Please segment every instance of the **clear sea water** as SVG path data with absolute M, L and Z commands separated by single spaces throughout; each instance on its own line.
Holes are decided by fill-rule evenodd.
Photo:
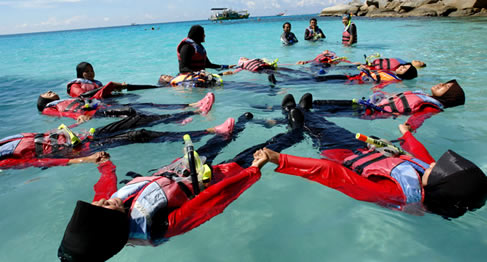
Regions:
M 93 64 L 97 80 L 154 84 L 161 73 L 176 74 L 178 69 L 175 49 L 192 24 L 201 23 L 206 29 L 206 48 L 213 63 L 236 63 L 240 56 L 278 58 L 281 64 L 293 64 L 299 60 L 313 59 L 322 50 L 329 49 L 354 61 L 363 61 L 363 55 L 378 52 L 384 56 L 424 60 L 428 66 L 420 70 L 418 79 L 387 87 L 385 91 L 421 90 L 428 92 L 432 85 L 456 78 L 465 89 L 467 98 L 465 106 L 448 109 L 428 120 L 416 134 L 436 159 L 449 148 L 469 158 L 487 172 L 487 117 L 485 84 L 487 80 L 487 18 L 435 18 L 379 19 L 355 18 L 359 34 L 359 44 L 353 48 L 342 47 L 340 43 L 343 27 L 340 18 L 319 18 L 319 24 L 327 36 L 325 42 L 309 43 L 302 40 L 310 16 L 270 17 L 217 24 L 207 21 L 159 24 L 6 36 L 0 36 L 0 138 L 23 132 L 40 132 L 56 127 L 61 123 L 72 124 L 73 120 L 51 118 L 38 114 L 35 104 L 38 95 L 48 90 L 56 91 L 66 99 L 65 84 L 75 77 L 75 65 L 84 60 Z M 452 221 L 434 215 L 414 216 L 354 200 L 338 192 L 297 177 L 275 173 L 271 164 L 263 168 L 263 177 L 220 215 L 199 227 L 158 247 L 127 247 L 111 260 L 118 261 L 484 261 L 487 248 L 487 207 Z M 44 169 L 5 170 L 0 172 L 0 261 L 56 261 L 57 249 L 77 199 L 91 201 L 93 194 L 92 186 L 100 176 L 94 163 Z M 278 105 L 286 93 L 294 94 L 297 99 L 307 91 L 322 99 L 347 99 L 368 96 L 371 92 L 369 85 L 356 86 L 322 83 L 270 87 L 265 75 L 242 73 L 224 78 L 229 81 L 261 83 L 259 90 L 233 89 L 231 84 L 215 90 L 216 102 L 208 118 L 196 117 L 189 125 L 157 125 L 153 130 L 189 130 L 209 127 L 247 111 L 253 112 L 256 118 L 281 117 L 280 112 L 262 112 L 249 107 L 256 104 Z M 149 170 L 168 163 L 181 155 L 182 143 L 130 145 L 109 150 L 120 180 L 128 170 L 146 174 Z M 208 90 L 177 90 L 169 88 L 134 92 L 137 96 L 122 98 L 121 102 L 189 103 L 201 99 Z M 329 118 L 334 122 L 352 131 L 393 139 L 399 136 L 397 125 L 406 121 L 405 116 L 394 119 L 368 121 L 346 118 Z M 286 131 L 285 126 L 269 129 L 249 124 L 246 130 L 217 157 L 216 162 L 225 160 L 251 145 L 263 142 L 275 134 Z M 296 46 L 284 47 L 279 42 L 283 21 L 290 21 L 300 41 Z M 319 157 L 319 152 L 308 139 L 284 152 L 309 157 Z M 76 129 L 86 129 L 110 123 L 110 119 L 96 119 Z M 203 146 L 206 138 L 195 145 Z

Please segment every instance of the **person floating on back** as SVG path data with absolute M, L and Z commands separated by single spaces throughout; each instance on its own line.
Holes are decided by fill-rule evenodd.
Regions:
M 100 81 L 94 79 L 95 73 L 93 67 L 90 63 L 86 62 L 80 62 L 76 68 L 77 78 L 71 81 L 67 85 L 67 94 L 74 98 L 79 97 L 101 99 L 109 97 L 113 95 L 112 92 L 120 91 L 123 89 L 130 91 L 145 89 L 158 88 L 158 86 L 146 85 L 135 85 L 123 83 L 111 82 L 104 86 Z

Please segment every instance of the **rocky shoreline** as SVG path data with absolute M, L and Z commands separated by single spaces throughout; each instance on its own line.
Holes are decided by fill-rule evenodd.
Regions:
M 447 16 L 451 17 L 474 16 L 487 16 L 487 0 L 368 0 L 364 1 L 358 0 L 354 0 L 347 4 L 343 4 L 323 9 L 319 16 L 340 16 L 344 14 L 351 14 L 356 16 L 379 17 L 400 17 L 423 16 Z

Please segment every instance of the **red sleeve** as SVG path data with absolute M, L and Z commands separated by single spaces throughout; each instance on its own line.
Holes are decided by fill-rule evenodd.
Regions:
M 429 164 L 436 161 L 433 158 L 422 144 L 413 136 L 411 132 L 407 132 L 398 140 L 401 140 L 401 147 L 405 150 L 410 153 L 415 157 Z
M 82 115 L 82 113 L 68 112 L 61 112 L 55 107 L 46 107 L 42 112 L 42 114 L 50 116 L 61 117 L 68 117 L 73 119 L 77 119 L 78 116 Z
M 81 84 L 75 83 L 73 84 L 71 84 L 70 89 L 69 95 L 74 98 L 78 97 L 84 92 L 82 88 L 81 89 Z
M 374 176 L 375 179 L 368 179 L 361 176 L 340 164 L 330 160 L 306 158 L 288 155 L 280 153 L 279 164 L 275 171 L 278 172 L 302 177 L 321 184 L 339 191 L 355 199 L 363 201 L 378 203 L 388 203 L 399 204 L 403 202 L 404 197 L 400 188 L 391 180 Z
M 29 167 L 42 167 L 61 166 L 67 166 L 70 159 L 60 159 L 44 158 L 40 158 L 38 159 L 8 159 L 0 160 L 0 169 L 21 169 Z
M 260 170 L 255 167 L 249 167 L 238 174 L 227 178 L 209 187 L 203 191 L 197 196 L 169 214 L 168 219 L 169 225 L 165 237 L 170 237 L 184 233 L 198 226 L 219 214 L 231 203 L 240 196 L 243 192 L 260 179 L 261 175 Z
M 98 169 L 101 175 L 99 180 L 94 186 L 95 195 L 93 201 L 97 201 L 103 198 L 105 199 L 109 199 L 111 195 L 117 191 L 117 184 L 116 167 L 111 161 L 107 161 L 98 165 Z
M 106 98 L 111 96 L 112 90 L 113 92 L 115 88 L 115 84 L 112 82 L 110 82 L 107 84 L 98 91 L 92 98 L 95 99 L 101 99 Z
M 438 113 L 441 112 L 439 109 L 431 107 L 427 107 L 425 108 L 419 112 L 415 113 L 411 116 L 409 118 L 406 123 L 409 124 L 413 131 L 417 129 L 422 125 L 425 120 L 429 118 L 433 115 Z

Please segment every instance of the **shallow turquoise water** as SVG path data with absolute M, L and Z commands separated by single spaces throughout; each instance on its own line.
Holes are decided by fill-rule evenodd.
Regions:
M 274 173 L 272 165 L 263 168 L 263 178 L 219 215 L 203 225 L 158 247 L 127 247 L 112 260 L 119 261 L 457 261 L 484 261 L 487 244 L 487 209 L 483 208 L 453 221 L 448 221 L 434 215 L 416 217 L 354 200 L 336 191 L 295 177 Z M 267 18 L 219 24 L 201 21 L 206 30 L 206 48 L 212 61 L 216 63 L 236 63 L 240 56 L 276 58 L 283 64 L 294 64 L 297 60 L 311 59 L 324 49 L 329 49 L 354 61 L 363 61 L 363 54 L 379 52 L 386 57 L 399 57 L 406 60 L 419 59 L 429 64 L 416 80 L 387 87 L 384 91 L 395 92 L 412 89 L 428 90 L 434 84 L 456 78 L 466 91 L 467 101 L 465 106 L 450 109 L 428 120 L 416 135 L 437 159 L 446 149 L 453 149 L 471 160 L 487 171 L 485 148 L 487 144 L 486 108 L 487 56 L 487 18 L 468 18 L 356 19 L 360 43 L 354 48 L 344 48 L 339 43 L 343 27 L 339 18 L 320 18 L 319 24 L 329 38 L 320 43 L 306 43 L 302 38 L 310 16 L 293 17 Z M 0 36 L 0 110 L 1 114 L 0 137 L 26 132 L 41 132 L 72 121 L 38 115 L 35 105 L 38 94 L 50 89 L 65 97 L 65 84 L 75 76 L 75 65 L 81 61 L 88 61 L 94 65 L 98 80 L 154 84 L 161 73 L 175 74 L 177 70 L 176 46 L 195 22 L 154 25 L 160 30 L 149 31 L 150 25 L 9 36 Z M 0 207 L 3 211 L 0 220 L 0 261 L 55 261 L 57 248 L 76 201 L 80 199 L 90 201 L 93 195 L 92 186 L 99 176 L 95 164 L 48 168 L 0 171 Z M 208 118 L 196 117 L 188 126 L 158 125 L 154 130 L 189 130 L 209 127 L 249 110 L 258 118 L 281 117 L 279 112 L 266 113 L 250 109 L 251 104 L 279 104 L 285 93 L 293 93 L 297 98 L 309 91 L 317 98 L 342 99 L 362 97 L 370 94 L 370 87 L 320 83 L 272 88 L 266 85 L 257 91 L 233 89 L 228 85 L 215 91 L 216 103 Z M 182 143 L 132 145 L 109 150 L 120 180 L 130 170 L 142 173 L 168 163 L 181 154 Z M 350 130 L 392 139 L 398 137 L 397 125 L 407 118 L 370 121 L 345 118 L 329 119 Z M 284 127 L 269 129 L 249 124 L 240 137 L 226 148 L 215 162 L 226 160 L 250 145 L 265 141 L 273 135 L 285 131 Z M 188 91 L 168 89 L 137 91 L 137 101 L 149 101 L 161 103 L 192 102 L 202 98 L 207 90 Z M 283 21 L 289 21 L 301 42 L 291 47 L 282 47 L 279 40 Z M 319 153 L 308 139 L 284 152 L 302 156 L 317 157 Z M 243 72 L 225 79 L 267 84 L 266 76 Z M 110 121 L 97 119 L 84 125 L 80 129 L 104 125 Z M 123 103 L 132 98 L 122 98 Z

